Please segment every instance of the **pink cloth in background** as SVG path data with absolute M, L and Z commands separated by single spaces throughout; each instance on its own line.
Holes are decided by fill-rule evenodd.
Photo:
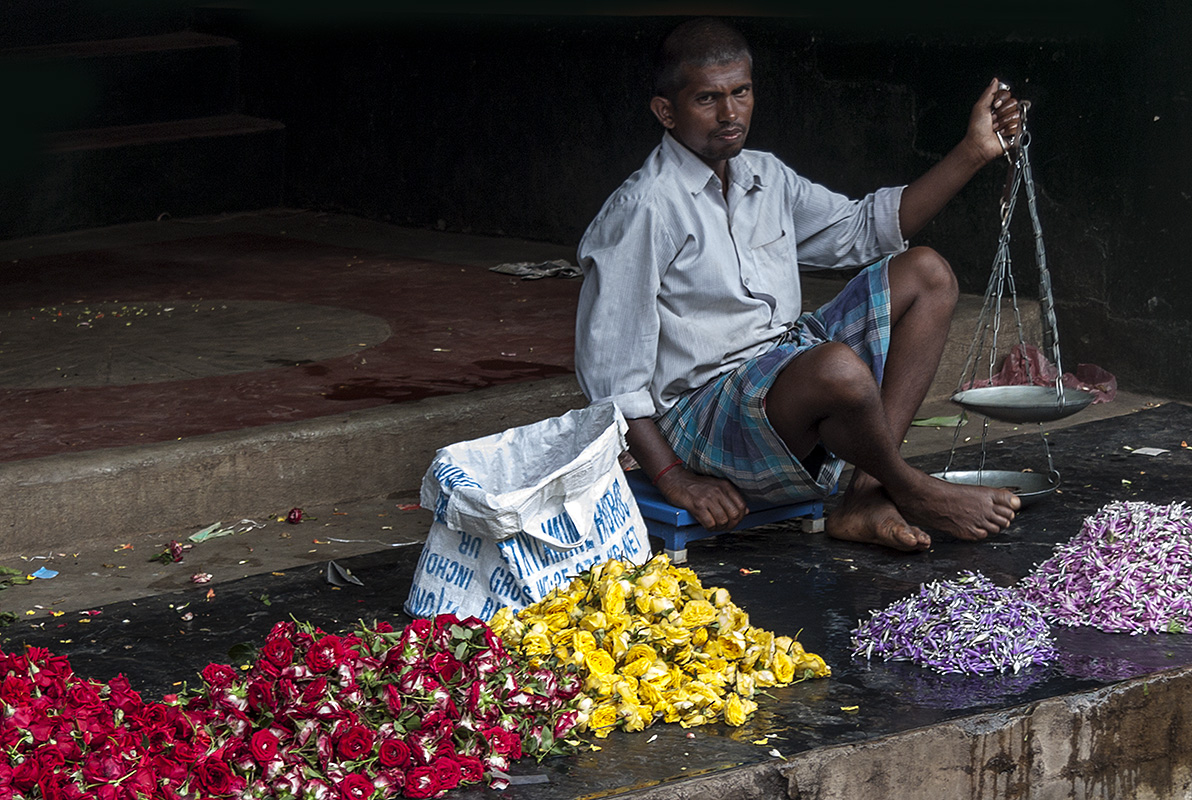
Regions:
M 1001 368 L 986 385 L 1000 386 L 1033 384 L 1043 386 L 1053 385 L 1057 374 L 1057 369 L 1036 346 L 1020 344 L 1014 347 L 1003 360 Z M 1111 402 L 1116 396 L 1117 382 L 1114 375 L 1096 365 L 1090 364 L 1079 364 L 1074 372 L 1064 373 L 1062 381 L 1065 387 L 1087 391 L 1094 395 L 1093 403 Z

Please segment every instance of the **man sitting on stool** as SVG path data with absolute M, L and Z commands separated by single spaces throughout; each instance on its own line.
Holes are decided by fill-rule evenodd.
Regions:
M 604 205 L 581 239 L 579 258 L 584 274 L 577 319 L 576 367 L 581 386 L 591 401 L 615 401 L 629 421 L 629 450 L 671 504 L 686 509 L 709 530 L 730 530 L 747 514 L 747 498 L 779 503 L 831 492 L 846 461 L 855 466 L 853 478 L 825 526 L 829 535 L 908 551 L 930 547 L 929 527 L 966 540 L 980 540 L 1009 526 L 1021 502 L 1010 490 L 950 484 L 912 468 L 900 455 L 900 444 L 938 368 L 959 289 L 948 262 L 932 249 L 906 245 L 981 168 L 1004 153 L 1000 137 L 1018 133 L 1018 102 L 994 79 L 971 110 L 966 136 L 951 152 L 914 182 L 851 200 L 799 176 L 771 154 L 743 149 L 754 105 L 752 55 L 742 35 L 716 19 L 684 22 L 664 40 L 657 58 L 651 111 L 665 129 L 662 142 Z M 802 313 L 799 268 L 845 268 L 869 265 L 833 300 L 813 313 Z

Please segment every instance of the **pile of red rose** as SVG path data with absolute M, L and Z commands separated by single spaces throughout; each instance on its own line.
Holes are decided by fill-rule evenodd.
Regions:
M 122 675 L 104 684 L 75 676 L 66 658 L 36 647 L 19 654 L 0 654 L 0 746 L 8 757 L 0 765 L 0 800 L 38 797 L 59 800 L 136 800 L 147 798 L 267 797 L 320 800 L 439 796 L 456 787 L 485 781 L 499 789 L 507 782 L 503 771 L 524 754 L 539 756 L 572 749 L 564 740 L 579 719 L 575 706 L 581 683 L 575 674 L 531 669 L 512 657 L 482 621 L 445 615 L 432 620 L 416 620 L 398 633 L 386 622 L 339 637 L 293 621 L 276 625 L 250 668 L 213 664 L 204 669 L 202 689 L 146 703 Z

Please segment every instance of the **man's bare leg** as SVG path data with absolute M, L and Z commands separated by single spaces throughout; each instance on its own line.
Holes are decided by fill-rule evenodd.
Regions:
M 810 411 L 815 415 L 815 402 L 805 406 L 795 394 L 788 405 L 778 400 L 794 389 L 824 385 L 812 374 L 827 367 L 832 373 L 844 369 L 830 357 L 811 359 L 780 377 L 766 403 L 771 420 L 797 456 L 806 453 L 821 435 L 828 447 L 857 466 L 839 505 L 827 520 L 827 533 L 837 538 L 875 543 L 903 550 L 920 550 L 931 546 L 928 534 L 909 522 L 908 518 L 949 531 L 962 538 L 981 538 L 1007 526 L 1020 502 L 1009 492 L 972 487 L 954 487 L 912 470 L 916 477 L 908 481 L 898 449 L 934 377 L 944 347 L 957 295 L 956 283 L 948 263 L 929 248 L 915 248 L 891 260 L 890 275 L 892 332 L 877 412 L 884 421 L 885 432 L 868 430 L 867 441 L 851 442 L 837 440 L 865 427 L 851 429 L 831 419 L 830 407 L 819 410 L 830 413 L 802 430 L 800 418 Z M 874 474 L 887 476 L 898 484 L 893 495 Z M 840 353 L 820 353 L 849 360 L 849 370 L 863 364 Z M 886 448 L 891 448 L 900 467 L 890 468 Z M 878 395 L 870 375 L 871 394 Z M 858 407 L 853 413 L 874 413 Z M 842 447 L 858 450 L 850 455 Z
M 918 247 L 892 258 L 888 270 L 891 299 L 891 335 L 881 392 L 882 402 L 891 431 L 899 448 L 932 382 L 945 346 L 958 294 L 957 284 L 949 264 L 932 249 Z M 921 550 L 929 547 L 932 541 L 926 532 L 906 521 L 876 479 L 857 467 L 839 504 L 826 522 L 826 533 L 837 538 L 878 543 L 904 550 Z

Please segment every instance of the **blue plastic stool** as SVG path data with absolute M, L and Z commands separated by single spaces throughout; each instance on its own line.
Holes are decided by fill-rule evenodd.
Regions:
M 667 502 L 659 490 L 648 480 L 639 468 L 626 473 L 627 480 L 646 524 L 648 534 L 661 540 L 664 551 L 673 563 L 686 563 L 688 542 L 731 532 L 712 532 L 701 526 L 689 512 Z M 751 504 L 753 510 L 742 519 L 735 531 L 790 519 L 802 518 L 802 532 L 816 533 L 824 531 L 824 507 L 822 498 L 814 497 L 806 501 L 774 506 Z

